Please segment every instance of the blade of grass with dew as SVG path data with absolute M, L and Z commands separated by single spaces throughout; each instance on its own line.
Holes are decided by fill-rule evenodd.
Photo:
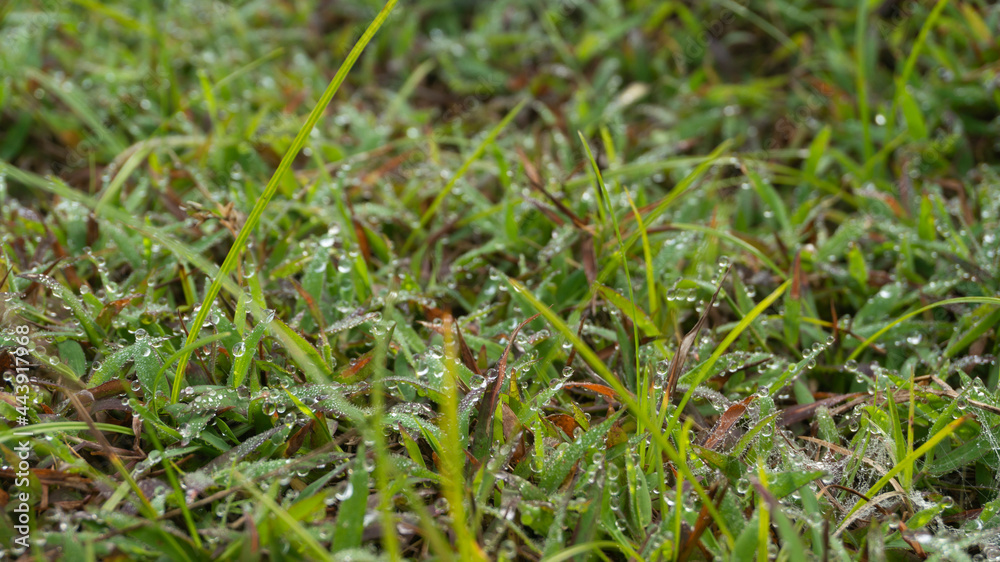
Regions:
M 869 162 L 872 158 L 874 151 L 871 133 L 870 110 L 867 90 L 868 86 L 866 67 L 866 61 L 868 21 L 868 7 L 870 3 L 866 0 L 861 0 L 858 4 L 855 22 L 855 34 L 854 41 L 856 74 L 855 79 L 855 84 L 859 113 L 862 129 L 864 162 Z M 869 179 L 864 177 L 858 179 L 863 180 Z
M 906 448 L 905 452 L 907 456 L 913 453 L 914 449 L 915 402 L 916 400 L 916 387 L 915 383 L 916 373 L 915 363 L 911 362 L 908 366 L 909 375 L 908 380 L 909 392 L 907 425 Z M 912 489 L 913 477 L 913 464 L 905 466 L 903 473 L 902 484 L 905 490 L 909 491 Z
M 494 127 L 450 179 L 420 218 L 419 225 L 409 236 L 405 242 L 401 251 L 403 253 L 407 252 L 412 246 L 419 234 L 434 216 L 444 200 L 450 193 L 459 179 L 461 179 L 475 161 L 479 159 L 485 151 L 487 146 L 492 143 L 528 102 L 530 98 L 524 98 L 504 117 L 498 125 Z
M 688 437 L 694 421 L 691 417 L 685 421 L 684 430 L 676 440 L 678 453 L 681 458 L 688 458 L 690 441 Z M 675 506 L 680 506 L 684 504 L 676 502 L 683 502 L 685 478 L 683 474 L 678 474 L 675 479 Z M 683 520 L 684 510 L 675 508 L 672 526 L 675 537 L 680 537 L 683 527 Z
M 633 322 L 639 326 L 646 335 L 653 336 L 660 336 L 661 332 L 649 315 L 640 308 L 630 306 L 630 301 L 623 296 L 606 285 L 600 285 L 596 288 L 602 296 L 628 316 Z
M 727 140 L 721 144 L 711 153 L 702 160 L 700 164 L 671 190 L 644 219 L 645 224 L 650 224 L 664 212 L 677 199 L 686 192 L 697 180 L 701 178 L 729 146 L 731 142 Z M 614 255 L 604 267 L 598 277 L 598 281 L 604 283 L 619 266 L 617 261 L 625 259 L 625 255 L 639 237 L 639 233 L 635 233 L 629 237 Z M 567 182 L 566 189 L 570 187 Z
M 758 493 L 758 511 L 759 515 L 758 540 L 758 560 L 769 560 L 768 546 L 770 535 L 770 507 L 766 501 L 763 493 Z M 758 466 L 758 477 L 760 480 L 760 486 L 766 490 L 766 473 L 762 466 Z
M 891 435 L 891 441 L 886 444 L 886 448 L 891 450 L 890 442 L 895 448 L 894 456 L 896 460 L 904 458 L 908 455 L 906 441 L 903 432 L 898 408 L 894 399 L 892 399 L 893 391 L 887 382 L 883 396 L 884 398 L 883 407 L 887 412 L 889 418 Z M 877 408 L 878 400 L 875 399 L 875 404 Z M 878 390 L 876 387 L 876 396 L 878 396 Z
M 300 523 L 270 497 L 258 490 L 256 486 L 240 473 L 234 469 L 233 473 L 242 488 L 248 492 L 280 521 L 300 540 L 302 544 L 317 560 L 332 561 L 332 557 Z
M 70 422 L 54 422 L 25 426 L 0 432 L 0 446 L 19 437 L 26 437 L 50 434 L 60 434 L 75 431 L 87 431 L 88 425 L 82 422 Z M 126 427 L 105 423 L 95 423 L 95 426 L 102 431 L 114 432 L 129 435 L 133 435 L 133 431 L 130 427 Z
M 379 500 L 377 508 L 384 528 L 395 529 L 393 495 L 389 492 L 392 463 L 390 463 L 386 438 L 383 428 L 385 401 L 385 387 L 383 382 L 387 372 L 386 366 L 390 342 L 395 334 L 399 332 L 394 328 L 399 324 L 391 324 L 388 329 L 383 329 L 376 335 L 372 361 L 374 378 L 372 389 L 372 413 L 370 428 L 375 457 L 374 478 Z M 382 540 L 383 549 L 390 560 L 399 560 L 402 556 L 399 540 L 395 533 L 384 533 Z M 390 318 L 395 305 L 394 299 L 390 298 L 386 302 L 383 310 L 384 318 Z M 404 486 L 404 490 L 409 488 Z
M 282 159 L 257 202 L 252 209 L 229 251 L 217 276 L 214 277 L 206 292 L 203 302 L 191 326 L 187 340 L 188 344 L 195 340 L 221 287 L 222 278 L 228 278 L 229 273 L 233 270 L 252 232 L 256 226 L 269 202 L 276 192 L 283 177 L 290 169 L 292 162 L 304 146 L 309 136 L 361 53 L 384 22 L 398 0 L 388 0 L 382 9 L 357 42 L 313 109 Z M 190 358 L 190 351 L 181 356 L 175 376 L 170 399 L 171 403 L 176 403 L 185 378 L 187 364 Z
M 282 385 L 282 389 L 296 408 L 305 416 L 315 422 L 317 428 L 316 432 L 320 435 L 316 438 L 320 444 L 325 444 L 330 443 L 333 439 L 325 418 L 317 414 L 308 406 L 294 394 L 288 390 L 286 386 Z
M 670 227 L 683 230 L 703 232 L 726 240 L 747 251 L 759 259 L 765 265 L 773 271 L 782 279 L 787 279 L 787 273 L 783 270 L 762 252 L 757 248 L 736 236 L 721 230 L 703 225 L 682 223 L 670 223 Z
M 241 342 L 244 347 L 244 354 L 238 355 L 233 363 L 230 375 L 229 385 L 233 388 L 239 388 L 243 383 L 248 373 L 253 360 L 254 352 L 262 338 L 268 326 L 263 322 L 259 322 Z
M 657 444 L 689 482 L 697 495 L 701 498 L 716 524 L 726 538 L 727 543 L 731 546 L 734 539 L 724 519 L 705 490 L 694 476 L 686 462 L 668 440 L 664 433 L 653 429 L 659 428 L 630 394 L 621 382 L 615 377 L 592 349 L 576 335 L 575 331 L 569 328 L 563 320 L 534 296 L 522 283 L 507 276 L 507 282 L 517 294 L 521 295 L 536 311 L 542 314 L 562 336 L 574 346 L 578 353 L 604 381 L 618 393 L 619 400 L 649 429 L 649 433 Z
M 167 370 L 169 370 L 172 364 L 176 361 L 185 353 L 189 353 L 197 348 L 223 339 L 231 335 L 231 332 L 221 332 L 210 336 L 206 336 L 195 341 L 187 344 L 166 359 L 154 378 L 151 386 L 155 388 L 159 381 L 160 377 L 164 376 Z
M 345 203 L 346 196 L 342 187 L 338 187 L 334 199 L 341 222 L 341 230 L 354 248 L 361 249 L 361 243 L 359 239 L 349 212 Z M 355 287 L 362 287 L 370 294 L 372 282 L 370 273 L 363 252 L 358 251 L 354 263 L 357 273 L 354 278 Z M 320 151 L 314 151 L 314 159 L 317 163 L 318 174 L 323 182 L 315 182 L 316 186 L 324 183 L 331 185 L 340 185 L 330 174 Z M 348 250 L 346 243 L 344 250 Z
M 279 318 L 274 318 L 271 323 L 275 326 L 274 334 L 288 350 L 292 361 L 301 369 L 306 380 L 311 383 L 325 383 L 329 382 L 333 373 L 331 368 L 324 360 L 319 351 L 306 339 Z
M 341 501 L 335 522 L 335 529 L 331 546 L 331 551 L 335 551 L 361 547 L 363 540 L 364 522 L 369 494 L 369 474 L 364 466 L 365 454 L 365 448 L 363 443 L 359 447 L 355 456 L 353 470 L 349 471 L 346 483 L 350 491 L 345 491 L 346 498 Z
M 765 182 L 758 172 L 753 167 L 744 165 L 743 168 L 744 172 L 751 182 L 751 184 L 763 203 L 773 214 L 786 240 L 791 240 L 794 232 L 789 217 L 788 211 L 784 202 L 776 190 L 769 182 Z
M 601 204 L 606 207 L 607 213 L 611 218 L 622 259 L 629 295 L 629 302 L 631 306 L 631 318 L 637 318 L 638 314 L 634 296 L 628 262 L 619 224 L 607 189 L 601 174 L 600 169 L 582 132 L 578 132 L 579 138 L 584 147 L 588 159 L 595 177 L 600 194 Z M 632 322 L 635 365 L 635 372 L 638 379 L 640 371 L 639 358 L 639 343 L 638 322 Z M 639 393 L 640 407 L 644 400 L 645 392 Z M 635 387 L 638 393 L 640 387 L 640 381 L 636 380 Z M 637 431 L 642 432 L 641 425 Z M 640 447 L 645 449 L 644 444 Z
M 106 350 L 106 338 L 105 333 L 87 311 L 82 302 L 71 289 L 47 275 L 35 274 L 21 274 L 17 277 L 37 283 L 49 289 L 61 299 L 80 323 L 91 345 L 100 350 Z
M 849 360 L 856 359 L 864 349 L 881 336 L 895 326 L 915 316 L 938 307 L 954 304 L 971 303 L 980 303 L 1000 305 L 1000 298 L 992 297 L 958 297 L 960 298 L 947 299 L 930 304 L 903 315 L 885 326 L 873 334 L 859 345 L 847 358 Z
M 329 372 L 318 351 L 307 341 L 279 319 L 275 318 L 272 321 L 274 335 L 288 351 L 292 361 L 303 373 L 307 381 L 314 383 L 326 383 L 329 378 Z M 365 419 L 365 413 L 342 396 L 338 395 L 330 395 L 326 399 L 333 402 L 336 410 L 355 423 L 362 424 Z
M 711 368 L 727 349 L 758 316 L 779 298 L 790 285 L 791 280 L 787 280 L 753 308 L 727 335 L 708 359 L 703 364 L 700 370 L 694 377 L 685 393 L 676 407 L 675 412 L 667 426 L 666 433 L 670 434 L 678 421 L 685 406 L 692 397 L 695 390 L 707 377 Z
M 446 316 L 444 323 L 444 339 L 445 365 L 443 385 L 442 413 L 443 421 L 441 426 L 443 453 L 440 458 L 443 493 L 448 500 L 453 528 L 461 560 L 485 560 L 484 554 L 476 542 L 473 533 L 469 530 L 464 501 L 466 486 L 463 467 L 464 463 L 464 448 L 461 442 L 458 412 L 458 376 L 457 366 L 460 361 L 458 346 L 451 316 Z
M 971 314 L 975 316 L 980 316 L 980 319 L 969 329 L 948 344 L 943 353 L 944 358 L 951 358 L 969 346 L 983 335 L 992 329 L 1000 320 L 1000 309 L 996 309 L 983 317 L 981 311 L 975 311 Z M 985 304 L 981 309 L 986 309 Z
M 869 498 L 873 497 L 898 473 L 904 469 L 907 465 L 911 465 L 919 458 L 957 430 L 969 417 L 962 416 L 950 423 L 938 432 L 920 447 L 915 450 L 890 468 L 879 480 L 863 494 Z M 846 521 L 867 502 L 861 498 L 848 513 L 844 519 Z
M 895 123 L 898 102 L 901 94 L 905 89 L 916 64 L 918 57 L 927 41 L 930 31 L 934 26 L 943 10 L 947 5 L 949 0 L 938 0 L 928 16 L 922 23 L 921 29 L 915 42 L 911 47 L 902 71 L 896 80 L 895 88 L 896 92 L 891 109 L 887 117 L 886 130 L 887 136 L 891 136 Z

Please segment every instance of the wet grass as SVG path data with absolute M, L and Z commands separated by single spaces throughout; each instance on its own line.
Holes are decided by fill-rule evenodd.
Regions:
M 27 559 L 248 560 L 395 559 L 490 560 L 915 560 L 1000 559 L 998 346 L 1000 222 L 999 9 L 985 2 L 718 2 L 403 2 L 388 12 L 373 2 L 61 2 L 22 0 L 0 6 L 0 271 L 3 385 L 0 389 L 0 544 L 6 557 Z M 28 539 L 17 526 L 23 503 L 30 515 Z

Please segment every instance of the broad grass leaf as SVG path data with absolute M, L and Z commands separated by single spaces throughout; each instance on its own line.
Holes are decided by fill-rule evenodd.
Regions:
M 820 470 L 814 471 L 791 471 L 772 473 L 768 474 L 768 489 L 776 498 L 780 499 L 785 497 L 802 487 L 815 480 L 824 476 L 826 473 Z
M 544 465 L 539 482 L 539 487 L 547 491 L 554 491 L 566 478 L 570 473 L 574 465 L 591 449 L 601 444 L 614 423 L 620 416 L 624 410 L 619 410 L 606 420 L 583 433 L 572 442 L 561 445 L 557 450 L 549 455 Z
M 243 384 L 253 360 L 258 345 L 267 329 L 267 324 L 263 322 L 259 322 L 246 338 L 238 342 L 231 351 L 235 360 L 230 375 L 228 383 L 232 388 L 237 388 Z M 239 353 L 239 348 L 236 346 L 242 346 L 242 353 Z
M 331 551 L 335 552 L 345 549 L 360 547 L 362 543 L 362 537 L 369 493 L 369 474 L 365 467 L 365 450 L 363 446 L 358 449 L 347 479 L 335 497 L 339 502 L 334 534 Z
M 604 298 L 616 307 L 631 320 L 648 336 L 659 336 L 661 333 L 651 318 L 638 306 L 634 306 L 628 299 L 612 289 L 604 285 L 599 285 L 598 288 Z

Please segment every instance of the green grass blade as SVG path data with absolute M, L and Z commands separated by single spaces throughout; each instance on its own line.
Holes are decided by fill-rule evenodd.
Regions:
M 19 437 L 53 434 L 60 434 L 73 431 L 85 431 L 89 429 L 88 424 L 81 422 L 49 422 L 42 424 L 36 424 L 0 432 L 0 446 Z M 113 432 L 128 435 L 132 435 L 133 433 L 131 428 L 105 423 L 95 423 L 95 426 L 102 431 Z
M 345 496 L 339 504 L 335 530 L 331 551 L 335 552 L 341 550 L 360 547 L 362 543 L 362 537 L 364 529 L 364 521 L 369 493 L 368 487 L 369 475 L 364 466 L 365 454 L 363 443 L 357 451 L 353 470 L 348 477 L 341 497 Z
M 248 492 L 279 520 L 283 523 L 311 554 L 316 560 L 332 561 L 333 559 L 323 546 L 319 544 L 300 522 L 294 518 L 291 514 L 279 505 L 270 497 L 262 492 L 241 474 L 233 471 L 242 488 Z
M 787 280 L 753 308 L 727 335 L 708 359 L 702 365 L 701 369 L 693 376 L 688 389 L 677 406 L 675 412 L 667 426 L 666 433 L 670 434 L 678 421 L 684 408 L 693 395 L 695 389 L 708 377 L 711 368 L 734 341 L 749 327 L 751 323 L 782 295 L 792 281 Z
M 436 213 L 445 199 L 451 192 L 458 180 L 462 178 L 474 162 L 482 156 L 489 144 L 493 142 L 506 127 L 520 112 L 530 98 L 525 98 L 520 101 L 488 134 L 450 179 L 420 218 L 419 225 L 409 236 L 404 244 L 402 252 L 405 252 L 411 248 L 417 237 L 422 231 L 423 227 L 427 225 Z
M 863 138 L 863 158 L 865 163 L 871 161 L 874 153 L 874 149 L 871 132 L 871 120 L 868 93 L 867 60 L 868 7 L 870 3 L 866 0 L 862 0 L 857 3 L 857 12 L 855 22 L 854 48 L 855 52 L 855 85 L 859 115 L 859 119 L 861 123 Z
M 747 177 L 751 180 L 751 184 L 763 203 L 773 214 L 781 229 L 782 234 L 788 239 L 792 238 L 793 230 L 785 203 L 773 186 L 769 183 L 764 181 L 756 170 L 749 166 L 745 166 L 745 170 Z
M 848 359 L 856 359 L 863 350 L 885 333 L 897 325 L 915 316 L 938 307 L 954 304 L 971 303 L 979 303 L 1000 305 L 1000 298 L 992 297 L 961 297 L 959 298 L 947 299 L 930 304 L 903 315 L 885 326 L 873 334 L 859 345 L 849 356 Z
M 459 431 L 458 404 L 458 382 L 459 378 L 457 366 L 460 362 L 458 344 L 450 317 L 445 320 L 445 333 L 444 348 L 445 354 L 443 390 L 443 397 L 441 405 L 443 421 L 441 427 L 443 453 L 440 457 L 441 461 L 441 475 L 444 494 L 448 501 L 450 514 L 458 548 L 462 560 L 482 560 L 482 551 L 476 543 L 467 519 L 465 506 L 466 484 L 464 475 L 465 451 Z
M 938 0 L 928 16 L 923 22 L 918 37 L 911 47 L 902 71 L 896 80 L 896 94 L 894 98 L 892 108 L 887 117 L 886 130 L 888 135 L 892 135 L 897 111 L 897 105 L 901 94 L 905 89 L 910 77 L 914 70 L 918 58 L 926 43 L 931 30 L 935 25 L 939 17 L 949 0 Z
M 534 296 L 525 286 L 515 279 L 506 278 L 515 292 L 527 300 L 535 310 L 548 320 L 557 331 L 576 348 L 577 352 L 594 370 L 598 375 L 614 389 L 621 401 L 648 430 L 657 444 L 683 474 L 699 497 L 703 500 L 705 506 L 730 545 L 733 541 L 733 536 L 723 518 L 705 490 L 697 480 L 687 464 L 686 459 L 682 459 L 663 433 L 655 429 L 659 427 L 640 406 L 620 381 L 611 372 L 592 349 L 575 334 L 563 320 Z M 780 289 L 788 286 L 786 282 Z
M 239 232 L 219 271 L 206 291 L 202 305 L 191 325 L 187 343 L 194 342 L 209 313 L 211 306 L 221 287 L 222 281 L 235 267 L 240 255 L 245 247 L 251 233 L 257 225 L 265 209 L 294 160 L 304 146 L 309 135 L 321 117 L 361 53 L 387 18 L 398 0 L 388 0 L 385 5 L 350 52 L 291 144 Z M 190 351 L 181 356 L 171 393 L 171 403 L 176 403 L 185 378 L 186 367 L 190 357 Z
M 939 431 L 925 443 L 894 465 L 873 485 L 865 492 L 865 496 L 869 498 L 873 497 L 898 473 L 904 469 L 907 465 L 911 465 L 918 459 L 933 448 L 939 443 L 957 430 L 968 418 L 964 416 L 953 421 Z M 851 516 L 867 502 L 862 499 L 861 498 L 847 514 L 843 520 L 850 520 Z

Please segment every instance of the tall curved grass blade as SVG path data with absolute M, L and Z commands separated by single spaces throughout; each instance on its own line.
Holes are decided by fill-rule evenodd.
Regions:
M 268 203 L 276 192 L 283 177 L 289 170 L 293 161 L 304 146 L 309 135 L 321 117 L 361 53 L 387 18 L 398 0 L 388 0 L 385 5 L 357 42 L 313 109 L 282 159 L 257 202 L 252 209 L 224 261 L 218 275 L 214 277 L 205 294 L 203 303 L 191 325 L 187 343 L 195 341 L 202 326 L 221 287 L 223 281 L 234 268 L 251 233 L 257 225 Z M 185 372 L 191 353 L 186 351 L 181 357 L 176 373 L 170 399 L 171 403 L 176 403 L 185 378 Z
M 937 307 L 953 304 L 972 303 L 993 304 L 1000 305 L 1000 298 L 992 297 L 961 297 L 950 299 L 942 300 L 920 308 L 904 315 L 898 318 L 873 334 L 859 345 L 849 356 L 848 360 L 854 359 L 867 347 L 885 333 L 895 326 L 919 314 Z

